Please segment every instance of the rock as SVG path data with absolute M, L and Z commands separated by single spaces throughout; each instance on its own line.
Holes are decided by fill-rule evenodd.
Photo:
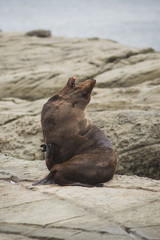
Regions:
M 36 178 L 47 174 L 42 161 L 29 161 L 15 158 L 1 154 L 0 156 L 1 166 L 0 175 L 1 196 L 0 235 L 1 239 L 32 239 L 71 239 L 75 240 L 88 239 L 104 239 L 113 240 L 146 239 L 148 240 L 159 239 L 159 231 L 160 205 L 159 201 L 160 193 L 160 188 L 159 181 L 147 178 L 142 178 L 135 176 L 125 176 L 115 175 L 114 179 L 107 183 L 101 188 L 65 187 L 61 187 L 57 185 L 41 185 L 34 187 L 30 184 L 37 179 Z
M 16 97 L 31 100 L 46 98 L 58 91 L 65 83 L 69 76 L 76 76 L 81 78 L 94 77 L 97 81 L 97 85 L 98 89 L 104 87 L 110 87 L 110 94 L 113 95 L 116 87 L 123 91 L 128 86 L 139 86 L 140 83 L 144 83 L 143 88 L 146 87 L 152 89 L 151 84 L 159 78 L 159 65 L 160 53 L 153 52 L 149 49 L 146 51 L 124 46 L 116 42 L 103 39 L 96 40 L 72 38 L 55 37 L 47 38 L 34 38 L 26 38 L 21 34 L 14 34 L 4 33 L 0 43 L 5 47 L 0 48 L 1 54 L 1 69 L 0 80 L 1 84 L 0 93 L 0 97 Z M 135 79 L 134 78 L 134 73 L 136 74 Z M 20 56 L 17 58 L 14 56 Z
M 160 218 L 160 181 L 151 178 L 159 179 L 160 159 L 160 110 L 159 103 L 160 87 L 159 54 L 150 48 L 146 49 L 138 49 L 124 46 L 112 40 L 67 38 L 60 37 L 40 38 L 27 38 L 21 33 L 2 33 L 0 46 L 1 62 L 0 81 L 1 85 L 0 92 L 0 110 L 1 114 L 0 123 L 1 130 L 0 139 L 0 189 L 1 204 L 0 225 L 0 238 L 4 240 L 25 239 L 23 240 L 39 239 L 102 240 L 128 240 L 132 239 L 159 240 Z M 40 114 L 42 107 L 46 100 L 64 85 L 69 76 L 76 76 L 82 79 L 93 77 L 98 81 L 94 90 L 92 100 L 88 108 L 88 117 L 103 130 L 112 141 L 117 153 L 118 161 L 117 173 L 130 175 L 117 175 L 109 182 L 105 183 L 103 188 L 63 187 L 56 185 L 39 185 L 33 188 L 32 183 L 49 173 L 43 160 L 44 156 L 39 147 L 43 140 L 40 122 Z M 152 178 L 139 177 L 134 175 L 147 176 Z
M 20 159 L 34 160 L 39 159 L 44 159 L 44 155 L 39 147 L 43 140 L 40 122 L 40 113 L 43 105 L 46 101 L 46 99 L 56 93 L 65 83 L 69 76 L 76 76 L 81 80 L 91 76 L 97 80 L 96 88 L 94 90 L 92 100 L 88 108 L 88 117 L 107 134 L 113 143 L 117 153 L 118 163 L 117 173 L 130 175 L 135 174 L 159 179 L 160 138 L 160 108 L 159 104 L 160 86 L 160 53 L 156 52 L 152 48 L 142 49 L 138 49 L 122 45 L 114 41 L 94 38 L 90 39 L 68 38 L 61 37 L 41 38 L 27 38 L 21 33 L 3 33 L 1 35 L 1 62 L 0 81 L 1 85 L 0 92 L 0 106 L 1 116 L 0 123 L 1 127 L 0 144 L 0 152 L 9 154 Z
M 41 108 L 45 100 L 38 100 L 33 103 L 27 101 L 13 98 L 15 99 L 7 99 L 0 101 L 0 109 L 2 113 L 0 123 L 1 128 L 0 145 L 0 152 L 9 153 L 13 156 L 30 160 L 40 159 L 44 159 L 44 155 L 41 151 L 40 146 L 43 140 L 40 122 L 40 116 Z
M 111 140 L 116 150 L 118 161 L 117 173 L 124 174 L 152 177 L 152 178 L 159 179 L 160 173 L 160 153 L 159 149 L 160 145 L 159 141 L 160 137 L 160 113 L 155 111 L 149 112 L 140 110 L 128 111 L 130 110 L 116 111 L 101 111 L 97 112 L 101 105 L 96 102 L 99 100 L 103 107 L 104 96 L 102 97 L 102 101 L 95 95 L 89 108 L 88 109 L 88 116 L 96 125 L 102 129 Z M 31 160 L 44 159 L 45 155 L 41 151 L 40 145 L 43 143 L 43 139 L 40 121 L 40 114 L 42 106 L 46 101 L 46 99 L 34 101 L 35 103 L 24 100 L 14 99 L 7 99 L 0 101 L 1 119 L 0 126 L 1 124 L 0 148 L 0 152 L 9 154 L 15 157 Z M 12 131 L 8 131 L 8 129 L 12 129 Z
M 38 37 L 43 38 L 51 37 L 51 31 L 47 30 L 32 30 L 34 31 L 30 31 L 26 33 L 26 36 L 34 36 Z
M 160 74 L 160 71 L 158 67 L 160 64 L 160 59 L 154 58 L 156 59 L 146 59 L 148 60 L 142 62 L 138 62 L 139 58 L 134 56 L 134 57 L 131 56 L 127 63 L 124 64 L 123 67 L 121 66 L 114 68 L 108 72 L 103 73 L 98 76 L 98 83 L 97 87 L 125 87 L 129 87 L 138 85 L 144 82 L 150 81 L 154 81 L 155 79 L 159 78 Z M 133 62 L 134 62 L 134 67 L 132 66 Z M 132 63 L 132 64 L 128 64 L 128 63 Z
M 118 161 L 117 173 L 122 174 L 128 174 L 130 175 L 135 174 L 139 176 L 145 176 L 154 178 L 159 180 L 160 174 L 160 150 L 159 152 L 160 144 L 159 140 L 160 138 L 160 113 L 156 112 L 136 111 L 130 111 L 117 111 L 116 112 L 102 111 L 97 114 L 96 116 L 96 112 L 89 112 L 89 115 L 93 122 L 102 129 L 111 140 L 116 149 Z
M 111 140 L 116 150 L 118 161 L 117 173 L 124 174 L 152 177 L 152 178 L 159 179 L 160 173 L 160 161 L 159 163 L 160 155 L 159 147 L 160 131 L 160 113 L 156 112 L 157 111 L 148 112 L 140 110 L 134 111 L 125 110 L 121 111 L 102 111 L 98 112 L 98 116 L 94 108 L 97 98 L 92 101 L 91 106 L 88 110 L 88 116 L 96 125 L 102 129 Z M 15 99 L 14 103 L 11 99 L 6 99 L 0 102 L 0 109 L 3 114 L 1 116 L 1 121 L 0 152 L 7 153 L 15 157 L 31 160 L 40 159 L 44 159 L 45 155 L 41 151 L 40 145 L 43 143 L 43 139 L 40 121 L 40 113 L 42 106 L 46 100 L 46 99 L 34 101 L 34 104 L 28 101 Z M 8 129 L 12 129 L 12 131 L 8 131 Z

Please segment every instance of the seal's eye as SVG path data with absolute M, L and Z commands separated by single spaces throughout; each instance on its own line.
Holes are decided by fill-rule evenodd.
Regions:
M 73 88 L 74 88 L 75 84 L 76 83 L 72 82 L 70 87 Z
M 88 97 L 88 93 L 87 92 L 83 92 L 82 95 L 83 98 L 87 98 Z

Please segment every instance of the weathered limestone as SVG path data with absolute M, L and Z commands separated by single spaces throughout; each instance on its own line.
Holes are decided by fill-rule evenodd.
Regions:
M 44 155 L 40 151 L 39 146 L 43 141 L 40 124 L 40 114 L 42 106 L 48 97 L 52 95 L 60 89 L 65 83 L 69 76 L 77 76 L 81 78 L 93 77 L 97 79 L 97 84 L 94 90 L 92 100 L 88 109 L 88 114 L 91 119 L 104 130 L 106 134 L 110 137 L 116 149 L 119 162 L 118 173 L 133 174 L 151 177 L 159 179 L 160 145 L 159 139 L 160 135 L 159 119 L 160 109 L 159 103 L 160 89 L 160 53 L 154 52 L 152 48 L 144 49 L 140 49 L 124 46 L 116 42 L 109 40 L 93 38 L 89 39 L 54 37 L 47 39 L 33 37 L 29 38 L 20 33 L 6 33 L 0 32 L 0 39 L 1 65 L 0 80 L 1 84 L 0 93 L 1 99 L 0 103 L 1 117 L 0 121 L 1 129 L 0 143 L 1 147 L 1 152 L 8 153 L 16 157 L 30 160 L 39 159 L 43 159 Z
M 53 37 L 48 39 L 44 38 L 29 38 L 19 33 L 0 33 L 1 38 L 1 72 L 0 76 L 1 86 L 0 95 L 4 97 L 12 96 L 27 99 L 35 99 L 48 97 L 54 93 L 63 86 L 69 76 L 91 77 L 95 77 L 97 80 L 97 86 L 102 87 L 117 87 L 137 85 L 143 82 L 155 81 L 160 77 L 159 72 L 160 54 L 153 51 L 153 49 L 145 49 L 139 50 L 135 48 L 125 46 L 111 40 L 99 39 L 85 39 L 73 38 Z
M 49 30 L 38 29 L 40 30 L 35 30 L 27 32 L 25 35 L 28 36 L 32 37 L 33 36 L 45 38 L 43 37 L 51 37 L 51 31 Z
M 119 162 L 118 161 L 117 173 L 130 175 L 135 174 L 141 176 L 145 176 L 154 178 L 159 180 L 160 174 L 160 153 L 159 149 L 160 143 L 160 112 L 150 111 L 149 112 L 143 111 L 132 111 L 127 110 L 123 111 L 116 111 L 112 112 L 104 111 L 99 112 L 97 116 L 95 112 L 90 112 L 90 116 L 94 123 L 100 127 L 109 137 L 112 141 L 116 149 Z
M 40 117 L 41 107 L 45 100 L 38 100 L 33 103 L 28 101 L 12 98 L 8 99 L 6 98 L 0 101 L 1 116 L 0 122 L 1 130 L 1 137 L 0 142 L 1 148 L 1 152 L 12 154 L 11 155 L 19 158 L 31 160 L 38 159 L 42 159 L 45 157 L 40 150 L 40 145 L 43 140 L 41 128 L 40 123 Z
M 0 239 L 5 240 L 57 239 L 74 240 L 104 240 L 160 240 L 160 181 L 151 179 L 159 179 L 160 173 L 160 95 L 160 54 L 150 48 L 144 49 L 137 49 L 122 45 L 114 41 L 94 38 L 86 39 L 55 37 L 46 38 L 28 37 L 21 33 L 8 33 L 0 32 L 0 52 L 1 56 L 0 77 L 0 110 L 1 114 L 0 121 L 0 162 L 1 166 L 0 173 L 0 195 L 1 200 L 0 207 L 1 211 L 0 218 Z M 107 134 L 115 147 L 118 159 L 117 174 L 134 175 L 126 176 L 115 175 L 114 179 L 104 184 L 104 188 L 62 187 L 55 185 L 40 186 L 33 187 L 31 183 L 48 174 L 44 161 L 44 155 L 39 147 L 43 140 L 40 122 L 40 113 L 43 105 L 49 97 L 59 90 L 70 76 L 76 76 L 81 79 L 89 77 L 95 78 L 97 82 L 88 111 L 89 118 Z M 134 176 L 135 174 L 143 177 Z
M 159 148 L 160 144 L 160 111 L 128 110 L 106 111 L 104 110 L 98 111 L 96 107 L 101 105 L 96 102 L 99 101 L 95 95 L 88 110 L 88 117 L 98 126 L 102 129 L 111 140 L 116 149 L 117 155 L 119 161 L 117 169 L 117 173 L 130 175 L 135 174 L 142 176 L 153 177 L 151 178 L 159 179 L 160 173 L 160 152 Z M 44 159 L 44 153 L 41 152 L 40 146 L 43 142 L 42 133 L 40 123 L 40 116 L 41 108 L 46 99 L 39 100 L 31 102 L 14 98 L 15 99 L 7 99 L 0 101 L 1 117 L 0 126 L 1 124 L 1 152 L 10 154 L 15 157 L 31 160 L 40 159 Z M 7 130 L 11 128 L 11 132 Z M 103 107 L 103 100 L 102 105 Z
M 47 172 L 42 161 L 33 161 L 21 160 L 0 154 L 1 166 L 1 174 L 0 178 L 1 196 L 1 203 L 0 207 L 1 211 L 0 220 L 0 235 L 2 239 L 17 239 L 71 239 L 75 240 L 88 239 L 111 239 L 115 240 L 122 239 L 126 240 L 133 239 L 159 239 L 159 230 L 160 206 L 159 200 L 160 194 L 160 188 L 159 181 L 155 180 L 133 176 L 124 176 L 116 175 L 113 180 L 104 184 L 103 188 L 65 187 L 61 187 L 57 185 L 52 185 L 32 187 L 31 183 L 41 176 L 46 174 Z

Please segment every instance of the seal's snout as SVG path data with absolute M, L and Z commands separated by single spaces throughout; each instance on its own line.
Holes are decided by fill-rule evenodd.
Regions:
M 95 79 L 94 79 L 90 79 L 92 80 L 92 83 L 95 87 L 96 81 Z
M 91 79 L 92 81 L 96 83 L 96 80 L 95 79 Z
M 94 79 L 88 79 L 84 82 L 83 87 L 83 88 L 89 92 L 91 92 L 93 89 L 96 83 L 96 80 Z
M 94 84 L 95 85 L 96 84 L 96 80 L 94 79 L 88 79 L 84 81 L 87 83 Z
M 96 83 L 96 80 L 94 79 L 88 79 L 84 81 L 83 81 L 79 84 L 77 86 L 78 89 L 83 91 L 84 90 L 89 93 L 91 93 Z
M 87 80 L 86 81 L 86 82 L 94 87 L 96 83 L 96 80 L 94 79 L 89 79 Z

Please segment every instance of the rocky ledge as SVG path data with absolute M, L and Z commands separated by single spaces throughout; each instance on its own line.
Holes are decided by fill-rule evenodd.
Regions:
M 13 240 L 17 239 L 24 240 L 34 239 L 81 240 L 91 240 L 96 239 L 103 240 L 159 240 L 160 232 L 160 205 L 159 201 L 160 195 L 160 188 L 159 181 L 151 179 L 134 176 L 126 176 L 116 175 L 110 182 L 105 183 L 103 187 L 83 188 L 85 187 L 61 187 L 57 185 L 43 185 L 34 187 L 30 184 L 47 173 L 44 162 L 39 160 L 33 161 L 22 160 L 5 155 L 1 155 L 1 170 L 0 174 L 1 197 L 0 234 L 1 240 Z
M 159 103 L 160 89 L 160 53 L 156 52 L 152 48 L 140 49 L 125 46 L 111 40 L 93 38 L 87 39 L 57 37 L 39 38 L 35 36 L 29 37 L 22 33 L 6 33 L 0 32 L 0 53 L 1 57 L 0 76 L 0 106 L 1 116 L 0 120 L 1 130 L 0 138 L 1 182 L 1 201 L 0 234 L 1 239 L 107 239 L 127 239 L 156 240 L 160 239 L 160 222 L 159 184 L 160 170 L 160 107 Z M 45 175 L 47 171 L 43 160 L 44 156 L 39 147 L 43 141 L 40 123 L 40 112 L 45 101 L 62 87 L 70 76 L 75 76 L 81 79 L 95 78 L 97 82 L 88 111 L 88 117 L 109 136 L 117 152 L 118 162 L 117 174 L 124 174 L 133 176 L 124 176 L 116 175 L 112 181 L 105 183 L 103 188 L 61 187 L 56 185 L 31 187 L 31 183 Z
M 39 147 L 43 142 L 40 121 L 40 113 L 43 105 L 47 98 L 51 96 L 65 84 L 69 76 L 75 76 L 81 79 L 90 78 L 94 78 L 98 81 L 94 90 L 92 100 L 88 108 L 88 116 L 108 135 L 116 149 L 119 162 L 117 170 L 118 174 L 134 174 L 159 179 L 160 173 L 160 103 L 160 53 L 156 52 L 152 48 L 142 49 L 138 49 L 122 45 L 116 42 L 109 40 L 93 38 L 87 39 L 56 37 L 45 38 L 29 37 L 21 33 L 6 33 L 0 32 L 0 52 L 1 56 L 0 77 L 0 106 L 1 116 L 0 123 L 1 127 L 0 144 L 0 151 L 22 159 L 35 160 L 44 158 Z

